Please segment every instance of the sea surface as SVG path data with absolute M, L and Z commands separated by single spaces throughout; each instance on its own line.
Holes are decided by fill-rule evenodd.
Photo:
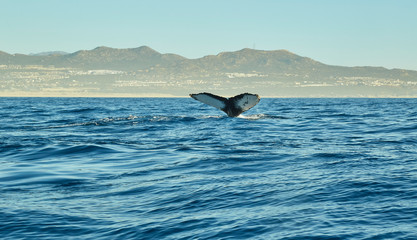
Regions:
M 229 118 L 223 112 L 189 98 L 0 98 L 0 239 L 417 239 L 417 99 L 261 99 L 259 104 L 238 118 Z

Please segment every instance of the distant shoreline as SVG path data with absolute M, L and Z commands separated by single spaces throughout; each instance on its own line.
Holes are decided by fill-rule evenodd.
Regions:
M 381 67 L 348 67 L 327 65 L 309 58 L 297 55 L 286 50 L 265 51 L 246 48 L 238 51 L 226 52 L 197 59 L 189 59 L 173 54 L 162 54 L 148 47 L 142 47 L 131 49 L 117 49 L 105 47 L 99 47 L 92 50 L 87 50 L 65 55 L 29 56 L 3 54 L 0 58 L 0 96 L 9 97 L 106 97 L 139 98 L 148 97 L 155 98 L 188 97 L 190 93 L 209 92 L 222 96 L 229 97 L 246 92 L 255 93 L 262 97 L 277 98 L 417 98 L 417 71 L 398 69 L 388 69 Z
M 182 96 L 166 94 L 134 94 L 112 93 L 87 93 L 89 94 L 81 93 L 74 93 L 40 92 L 21 92 L 5 93 L 0 93 L 0 98 L 189 98 L 189 95 L 182 95 Z M 268 95 L 262 96 L 261 94 L 260 98 L 336 98 L 334 99 L 341 98 L 373 98 L 377 99 L 382 98 L 390 98 L 394 99 L 405 98 L 417 98 L 416 96 L 266 96 Z M 224 97 L 230 97 L 232 96 L 226 95 Z
M 68 98 L 172 98 L 189 97 L 187 96 L 178 96 L 166 94 L 130 94 L 108 93 L 71 93 L 49 92 L 20 92 L 6 93 L 2 92 L 4 93 L 0 93 L 0 97 L 54 97 L 59 98 L 57 97 Z

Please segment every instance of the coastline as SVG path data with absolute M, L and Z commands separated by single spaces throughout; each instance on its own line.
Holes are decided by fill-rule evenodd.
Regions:
M 182 95 L 178 95 L 159 93 L 93 93 L 71 92 L 29 92 L 19 91 L 17 92 L 0 92 L 0 98 L 26 98 L 30 97 L 37 98 L 97 98 L 189 98 L 188 94 Z M 400 98 L 417 98 L 417 96 L 412 96 L 402 95 L 398 96 L 386 95 L 371 95 L 367 96 L 361 95 L 330 96 L 320 95 L 315 95 L 305 96 L 301 95 L 297 96 L 291 95 L 278 95 L 280 96 L 272 95 L 264 95 L 257 93 L 263 98 L 347 98 L 376 98 L 374 99 L 382 98 L 393 98 L 391 99 Z M 223 96 L 227 97 L 231 97 L 237 94 L 224 94 Z

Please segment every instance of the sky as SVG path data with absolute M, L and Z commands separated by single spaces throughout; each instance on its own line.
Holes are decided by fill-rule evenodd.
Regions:
M 189 58 L 198 58 L 226 51 L 235 51 L 244 48 L 253 48 L 261 50 L 276 50 L 283 49 L 330 65 L 351 66 L 377 66 L 417 70 L 417 1 L 411 0 L 226 0 L 0 0 L 0 50 L 11 54 L 18 53 L 26 54 L 50 51 L 63 51 L 71 53 L 80 50 L 89 50 L 99 46 L 105 46 L 115 48 L 134 48 L 142 46 L 148 46 L 162 53 L 174 53 Z

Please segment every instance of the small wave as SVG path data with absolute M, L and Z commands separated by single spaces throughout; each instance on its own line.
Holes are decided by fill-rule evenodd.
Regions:
M 37 129 L 43 129 L 66 128 L 88 126 L 106 126 L 110 124 L 121 124 L 132 125 L 144 123 L 148 123 L 159 122 L 164 123 L 177 122 L 190 122 L 198 120 L 223 119 L 232 119 L 224 115 L 218 115 L 196 116 L 190 116 L 150 115 L 139 116 L 131 115 L 127 117 L 110 117 L 102 118 L 97 120 L 93 120 L 82 122 L 77 122 L 36 128 Z M 241 115 L 236 118 L 251 120 L 274 119 L 289 119 L 282 116 L 271 115 L 265 114 L 256 114 L 254 115 Z
M 202 116 L 196 118 L 198 119 L 218 119 L 227 118 L 227 116 L 223 115 L 208 115 L 206 116 Z
M 241 118 L 251 120 L 268 119 L 288 119 L 288 118 L 281 116 L 272 115 L 266 114 L 255 114 L 253 115 L 239 115 L 238 118 Z
M 165 122 L 169 123 L 170 122 L 191 122 L 196 120 L 213 119 L 218 119 L 229 118 L 226 116 L 174 116 L 166 115 L 168 116 L 160 115 L 149 115 L 139 116 L 131 115 L 127 117 L 108 117 L 100 119 L 83 122 L 79 122 L 43 127 L 36 128 L 36 129 L 51 128 L 66 128 L 82 126 L 103 126 L 111 124 L 121 124 L 125 123 L 128 125 L 144 123 Z
M 69 175 L 58 172 L 52 172 L 45 170 L 32 170 L 28 171 L 16 170 L 15 171 L 11 171 L 0 178 L 0 184 L 4 186 L 11 187 L 21 186 L 38 185 L 43 185 L 45 184 L 65 187 L 68 186 L 73 186 L 83 184 L 88 182 L 88 178 L 73 175 Z
M 131 115 L 128 117 L 108 117 L 97 120 L 87 121 L 88 122 L 71 123 L 60 125 L 54 126 L 50 126 L 46 128 L 63 128 L 81 126 L 85 126 L 94 125 L 98 126 L 102 125 L 106 125 L 113 122 L 125 121 L 129 121 L 134 120 L 139 118 L 141 117 Z
M 145 115 L 141 116 L 131 115 L 126 117 L 107 117 L 96 120 L 92 120 L 83 122 L 76 122 L 64 124 L 64 119 L 56 123 L 62 123 L 59 125 L 51 125 L 44 127 L 35 127 L 35 129 L 44 129 L 63 128 L 67 128 L 83 126 L 102 126 L 112 124 L 116 124 L 125 123 L 130 125 L 135 124 L 151 122 L 189 122 L 197 120 L 218 119 L 231 119 L 225 115 L 218 115 L 196 116 L 187 116 L 153 115 Z M 269 119 L 289 119 L 282 116 L 271 115 L 265 114 L 256 114 L 254 115 L 241 115 L 236 118 L 252 120 Z
M 60 110 L 59 113 L 62 113 L 66 114 L 71 113 L 69 114 L 74 113 L 84 113 L 93 112 L 101 109 L 93 108 L 86 107 L 88 108 L 84 108 L 70 109 Z
M 93 145 L 84 145 L 80 146 L 71 146 L 66 148 L 60 149 L 55 151 L 55 154 L 59 155 L 74 154 L 83 154 L 88 153 L 105 154 L 118 152 L 111 148 L 103 146 Z

